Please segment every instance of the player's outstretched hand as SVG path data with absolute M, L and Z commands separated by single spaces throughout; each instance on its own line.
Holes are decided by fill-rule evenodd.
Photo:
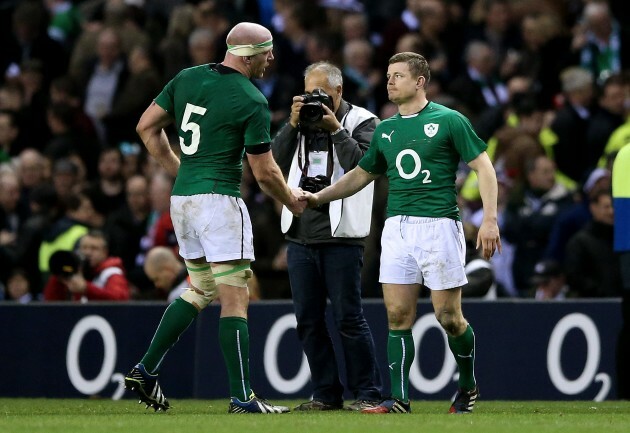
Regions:
M 289 204 L 287 204 L 287 208 L 292 212 L 294 216 L 299 217 L 304 211 L 308 203 L 301 199 L 303 191 L 299 188 L 296 189 L 292 189 L 293 201 Z
M 301 191 L 301 195 L 298 200 L 300 200 L 307 204 L 309 208 L 316 208 L 320 206 L 319 201 L 317 195 L 318 194 L 313 194 L 307 191 Z
M 494 254 L 495 250 L 498 250 L 501 254 L 502 248 L 498 226 L 496 222 L 488 221 L 483 221 L 479 230 L 477 238 L 476 247 L 478 250 L 481 245 L 482 251 L 482 256 L 488 261 Z

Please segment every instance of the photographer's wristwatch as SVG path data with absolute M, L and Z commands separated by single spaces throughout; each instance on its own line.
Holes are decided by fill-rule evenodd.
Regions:
M 331 136 L 335 136 L 336 135 L 343 130 L 344 130 L 344 127 L 342 126 L 341 125 L 338 129 L 331 133 Z

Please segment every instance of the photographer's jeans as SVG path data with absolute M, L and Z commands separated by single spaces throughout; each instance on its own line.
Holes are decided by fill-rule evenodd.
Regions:
M 342 403 L 344 390 L 340 379 L 332 341 L 326 325 L 325 315 L 328 297 L 331 302 L 331 311 L 341 341 L 346 367 L 347 386 L 354 399 L 377 400 L 381 399 L 381 379 L 375 359 L 374 341 L 370 330 L 362 311 L 360 276 L 363 260 L 363 247 L 347 245 L 328 245 L 306 246 L 289 241 L 287 254 L 288 268 L 295 312 L 297 320 L 297 332 L 310 366 L 313 386 L 313 398 L 328 403 Z

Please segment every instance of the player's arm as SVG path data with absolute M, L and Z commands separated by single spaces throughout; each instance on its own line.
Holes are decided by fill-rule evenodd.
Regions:
M 345 174 L 336 182 L 315 194 L 303 192 L 303 200 L 307 200 L 310 207 L 317 207 L 335 200 L 348 197 L 358 192 L 380 175 L 370 173 L 358 166 Z
M 476 172 L 478 178 L 480 195 L 483 203 L 483 219 L 478 234 L 476 248 L 482 247 L 483 258 L 490 259 L 497 248 L 501 253 L 501 244 L 497 219 L 497 199 L 498 189 L 495 169 L 485 151 L 467 164 Z
M 148 151 L 171 176 L 176 177 L 179 168 L 180 162 L 177 156 L 173 151 L 168 141 L 164 128 L 174 121 L 172 116 L 153 101 L 140 118 L 136 130 Z
M 273 158 L 272 153 L 268 145 L 265 152 L 259 153 L 253 153 L 248 149 L 247 156 L 252 172 L 263 192 L 268 195 L 278 200 L 286 206 L 295 215 L 300 215 L 305 208 L 306 204 L 298 200 L 297 196 L 293 193 L 284 180 L 282 173 L 280 169 Z

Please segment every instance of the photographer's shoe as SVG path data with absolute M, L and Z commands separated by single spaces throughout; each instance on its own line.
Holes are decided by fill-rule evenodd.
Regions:
M 320 411 L 339 410 L 343 408 L 343 403 L 328 403 L 318 400 L 311 400 L 306 402 L 302 403 L 294 408 L 295 411 Z
M 145 403 L 147 408 L 151 407 L 156 411 L 165 411 L 170 408 L 170 404 L 162 392 L 157 380 L 158 375 L 149 375 L 142 364 L 136 364 L 126 376 L 124 381 L 125 388 L 135 392 L 139 398 L 139 403 Z

